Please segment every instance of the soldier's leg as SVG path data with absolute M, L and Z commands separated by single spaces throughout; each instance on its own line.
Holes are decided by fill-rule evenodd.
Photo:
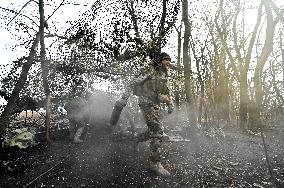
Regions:
M 162 155 L 162 140 L 163 132 L 162 128 L 161 119 L 160 109 L 159 105 L 154 105 L 145 110 L 143 110 L 144 117 L 145 117 L 148 128 L 150 140 L 150 154 L 149 158 L 150 162 L 150 169 L 158 175 L 161 176 L 168 176 L 171 174 L 161 165 Z
M 134 149 L 134 152 L 138 152 L 138 146 L 140 142 L 144 142 L 149 140 L 150 138 L 150 133 L 148 128 L 145 132 L 137 134 L 137 136 L 135 138 L 134 147 L 133 145 Z M 150 109 L 149 105 L 139 105 L 139 106 L 141 110 L 143 115 L 146 116 L 147 113 L 150 113 L 147 111 L 150 111 Z
M 76 121 L 71 117 L 68 118 L 69 122 L 69 137 L 70 141 L 73 141 L 77 128 Z
M 139 150 L 139 143 L 142 142 L 148 141 L 150 139 L 149 130 L 147 130 L 147 131 L 143 133 L 139 133 L 138 135 L 134 137 L 134 143 L 133 148 L 135 153 L 137 153 Z
M 76 132 L 74 136 L 74 143 L 80 143 L 84 141 L 81 139 L 81 138 L 84 131 L 85 123 L 83 119 L 81 119 L 76 122 L 77 126 L 77 128 Z
M 83 142 L 83 139 L 82 141 L 81 136 L 84 130 L 84 127 L 79 127 L 76 132 L 74 138 L 73 142 L 75 143 L 79 143 Z
M 161 124 L 160 113 L 160 107 L 157 105 L 153 105 L 143 112 L 148 128 L 149 135 L 150 141 L 150 161 L 161 161 L 162 157 L 162 137 L 163 133 Z

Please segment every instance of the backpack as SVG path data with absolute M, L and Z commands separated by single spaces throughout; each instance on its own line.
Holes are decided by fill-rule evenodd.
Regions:
M 149 77 L 151 76 L 148 76 L 141 81 L 134 82 L 132 85 L 133 90 L 133 94 L 137 96 L 142 96 L 144 91 L 143 88 L 144 83 L 151 78 Z

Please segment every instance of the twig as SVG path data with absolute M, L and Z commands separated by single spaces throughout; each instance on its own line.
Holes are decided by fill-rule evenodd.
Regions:
M 27 18 L 33 22 L 31 23 L 34 23 L 37 27 L 38 25 L 34 20 L 27 16 L 19 13 L 13 10 L 7 8 L 1 7 L 0 8 L 0 9 L 4 9 L 3 10 L 11 12 L 15 14 L 19 14 L 22 15 L 22 16 Z
M 61 161 L 59 162 L 54 166 L 45 172 L 43 173 L 33 180 L 23 187 L 25 188 L 29 186 L 36 181 L 46 174 L 50 171 L 52 170 L 60 164 L 63 162 Z
M 50 14 L 46 20 L 47 22 L 54 14 L 63 4 L 65 0 L 63 0 L 57 8 L 53 11 L 51 15 Z
M 25 4 L 21 9 L 18 13 L 17 11 L 17 14 L 8 22 L 7 26 L 15 19 L 26 6 L 32 1 L 34 0 L 30 0 L 26 3 Z
M 69 38 L 55 34 L 48 34 L 44 36 L 46 37 L 44 38 L 55 37 L 66 40 L 67 39 Z

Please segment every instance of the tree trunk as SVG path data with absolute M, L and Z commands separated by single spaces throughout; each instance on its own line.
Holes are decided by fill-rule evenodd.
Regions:
M 247 71 L 241 71 L 240 76 L 240 98 L 239 115 L 239 126 L 243 131 L 246 127 L 247 129 L 247 121 L 248 115 L 247 117 L 248 109 L 248 90 L 247 75 Z
M 186 99 L 188 107 L 188 112 L 190 124 L 195 125 L 196 123 L 196 118 L 195 114 L 193 97 L 192 92 L 192 78 L 191 61 L 189 51 L 189 43 L 191 32 L 190 23 L 188 17 L 188 1 L 186 0 L 184 0 L 182 4 L 182 18 L 184 23 L 185 29 L 184 33 L 183 50 L 183 60 L 185 83 L 185 89 Z
M 262 74 L 263 68 L 269 56 L 273 49 L 273 42 L 275 27 L 276 23 L 273 20 L 272 12 L 270 6 L 268 2 L 264 1 L 265 13 L 266 11 L 267 16 L 267 20 L 266 37 L 265 42 L 260 55 L 258 59 L 257 64 L 255 69 L 254 80 L 255 96 L 255 100 L 254 104 L 255 110 L 254 116 L 255 121 L 254 123 L 249 125 L 251 127 L 250 128 L 254 129 L 261 126 L 261 114 L 263 103 L 262 105 L 263 99 L 262 78 Z
M 160 22 L 159 29 L 159 35 L 157 41 L 158 39 L 157 44 L 158 49 L 157 53 L 159 54 L 161 51 L 162 44 L 162 40 L 165 36 L 165 24 L 167 12 L 167 0 L 163 0 L 163 9 Z
M 46 129 L 46 141 L 47 143 L 51 143 L 50 134 L 50 124 L 51 110 L 50 91 L 48 83 L 48 63 L 45 59 L 45 52 L 44 33 L 44 29 L 45 25 L 44 14 L 43 0 L 39 0 L 39 4 L 40 22 L 40 27 L 39 31 L 40 35 L 40 42 L 41 46 L 40 51 L 40 55 L 42 74 L 43 82 L 43 86 L 46 97 L 46 123 L 45 121 Z
M 198 106 L 198 114 L 197 121 L 200 125 L 202 122 L 202 117 L 204 104 L 205 90 L 204 82 L 202 78 L 202 74 L 200 69 L 201 69 L 199 62 L 200 61 L 196 61 L 197 73 L 199 74 L 197 75 L 199 86 L 200 84 L 200 90 L 199 94 L 200 94 Z M 201 58 L 203 62 L 203 57 L 201 57 Z M 203 71 L 205 68 L 205 67 L 203 67 Z M 203 73 L 205 72 L 204 70 Z M 204 66 L 204 62 L 203 65 Z
M 181 39 L 182 41 L 181 34 L 181 25 L 179 29 L 180 30 L 176 29 L 178 34 L 178 48 L 177 65 L 177 78 L 179 81 L 181 74 Z M 181 109 L 180 108 L 180 91 L 179 82 L 176 82 L 175 89 L 175 101 L 177 110 Z
M 206 44 L 205 42 L 205 46 L 204 46 L 201 51 L 202 53 L 200 58 L 196 60 L 197 76 L 198 84 L 200 87 L 199 95 L 198 110 L 197 122 L 200 124 L 202 123 L 202 117 L 204 104 L 205 90 L 204 82 L 203 77 L 202 79 L 202 74 L 206 74 L 206 66 L 204 52 Z M 200 61 L 203 64 L 201 65 L 200 66 Z M 203 75 L 205 78 L 206 76 Z M 199 90 L 198 88 L 197 90 Z
M 280 33 L 280 45 L 282 60 L 282 72 L 283 76 L 282 77 L 283 81 L 282 79 L 283 90 L 284 92 L 284 53 L 283 40 L 282 42 L 283 38 L 282 39 L 283 35 L 282 30 Z
M 224 15 L 223 4 L 224 0 L 220 0 L 220 7 L 217 15 L 214 22 L 216 26 L 218 33 L 221 37 L 220 38 L 223 46 L 229 58 L 231 64 L 230 65 L 232 68 L 235 75 L 239 82 L 240 101 L 239 108 L 239 121 L 238 123 L 241 129 L 247 128 L 248 112 L 248 87 L 247 78 L 248 70 L 251 60 L 253 49 L 258 31 L 259 25 L 260 27 L 261 20 L 263 1 L 261 1 L 258 11 L 257 21 L 250 39 L 248 48 L 242 51 L 246 51 L 245 57 L 241 52 L 241 48 L 242 46 L 238 39 L 238 31 L 236 27 L 237 25 L 237 19 L 241 9 L 240 5 L 240 1 L 238 1 L 238 5 L 236 7 L 236 12 L 233 19 L 233 26 L 232 30 L 233 36 L 233 42 L 234 46 L 232 51 L 228 46 L 226 37 L 221 36 L 229 36 L 227 28 L 228 23 L 224 21 L 229 21 L 227 16 Z M 217 18 L 221 15 L 222 22 L 222 28 L 218 26 Z M 238 64 L 236 65 L 236 59 Z
M 228 85 L 229 81 L 229 77 L 225 67 L 226 55 L 224 47 L 222 46 L 220 51 L 218 55 L 217 64 L 218 67 L 216 68 L 218 69 L 217 76 L 217 81 L 216 79 L 217 86 L 215 96 L 215 100 L 214 100 L 216 108 L 216 114 L 218 122 L 221 120 L 229 121 L 229 89 Z
M 27 79 L 28 74 L 29 70 L 32 65 L 34 61 L 34 58 L 36 54 L 36 50 L 39 42 L 39 32 L 38 32 L 35 37 L 28 57 L 26 62 L 23 64 L 21 74 L 16 84 L 8 101 L 7 105 L 1 115 L 0 120 L 0 134 L 2 135 L 8 126 L 10 119 L 11 114 L 13 111 L 16 105 L 16 102 L 19 97 L 19 94 L 24 86 Z

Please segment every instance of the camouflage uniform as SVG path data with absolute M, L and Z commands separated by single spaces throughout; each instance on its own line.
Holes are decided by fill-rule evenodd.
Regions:
M 71 140 L 75 142 L 81 142 L 80 138 L 83 132 L 84 128 L 88 121 L 88 117 L 89 118 L 86 112 L 85 107 L 87 105 L 87 101 L 84 98 L 80 97 L 76 97 L 71 99 L 70 99 L 65 106 L 65 108 L 67 112 L 67 116 L 69 121 L 70 139 Z
M 137 142 L 141 142 L 145 141 L 150 140 L 150 155 L 149 159 L 153 162 L 160 162 L 162 158 L 162 140 L 163 132 L 162 128 L 161 119 L 160 104 L 163 103 L 165 98 L 167 98 L 167 104 L 169 108 L 172 108 L 172 103 L 169 90 L 168 83 L 168 72 L 165 72 L 161 67 L 157 66 L 158 67 L 150 67 L 144 72 L 136 79 L 130 85 L 122 96 L 118 103 L 125 105 L 128 98 L 132 92 L 133 88 L 135 88 L 135 84 L 140 83 L 140 89 L 136 89 L 139 91 L 134 91 L 138 97 L 139 106 L 146 121 L 148 128 L 149 129 L 145 132 L 137 135 Z M 142 74 L 146 72 L 148 74 Z
M 116 102 L 110 119 L 109 126 L 111 127 L 115 126 L 118 120 L 122 110 L 126 105 L 128 99 L 132 93 L 139 97 L 139 106 L 147 123 L 148 129 L 146 132 L 139 134 L 136 138 L 136 149 L 139 142 L 150 140 L 150 166 L 149 164 L 150 170 L 156 173 L 156 175 L 163 176 L 168 176 L 171 174 L 161 165 L 162 153 L 162 143 L 163 131 L 161 123 L 161 118 L 160 105 L 164 103 L 168 106 L 168 113 L 171 113 L 173 110 L 173 104 L 171 100 L 170 93 L 168 85 L 168 71 L 170 66 L 171 60 L 170 56 L 166 53 L 162 52 L 160 55 L 158 60 L 138 77 L 132 81 L 126 89 L 121 98 L 121 99 Z

